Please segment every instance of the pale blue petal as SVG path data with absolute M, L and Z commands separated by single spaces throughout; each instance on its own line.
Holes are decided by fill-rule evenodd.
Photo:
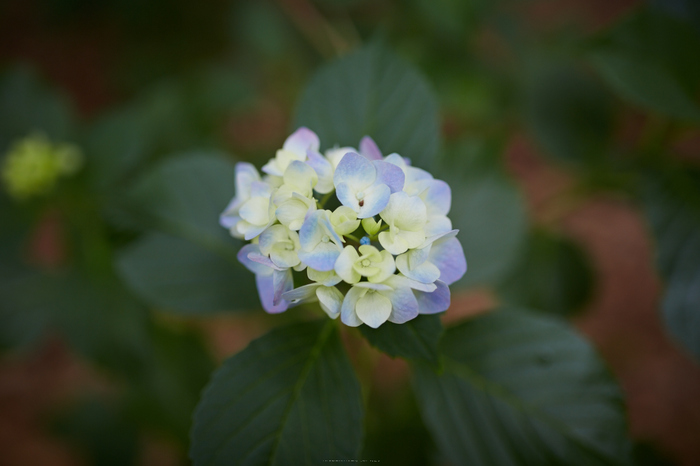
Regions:
M 249 254 L 254 256 L 252 257 L 261 256 L 258 244 L 247 244 L 240 249 L 237 255 L 239 262 L 256 275 L 272 275 L 273 270 L 270 266 L 262 264 L 249 258 Z
M 336 196 L 341 203 L 343 205 L 352 209 L 356 212 L 360 211 L 359 203 L 356 197 L 356 193 L 351 189 L 350 185 L 343 183 L 338 183 L 336 186 Z
M 422 197 L 430 215 L 447 215 L 451 207 L 451 190 L 448 184 L 441 180 L 431 180 L 426 182 L 427 192 Z
M 384 159 L 385 162 L 390 163 L 402 169 L 402 172 L 407 166 L 403 157 L 402 158 L 399 154 L 393 153 L 389 155 Z
M 337 189 L 339 184 L 343 183 L 347 184 L 350 189 L 356 193 L 373 184 L 376 178 L 376 170 L 372 162 L 354 152 L 350 152 L 342 158 L 335 171 L 334 176 L 334 185 Z
M 388 319 L 390 321 L 397 324 L 401 324 L 413 319 L 418 315 L 419 308 L 418 303 L 411 289 L 407 287 L 400 287 L 391 292 L 386 292 L 385 296 L 389 298 L 392 304 L 392 312 Z
M 323 229 L 325 234 L 337 245 L 339 249 L 343 249 L 343 241 L 339 235 L 335 231 L 330 220 L 329 216 L 330 211 L 320 211 L 324 214 L 319 217 L 319 223 Z
M 390 188 L 384 184 L 376 184 L 365 191 L 365 194 L 363 206 L 359 207 L 357 215 L 358 219 L 368 218 L 378 214 L 386 207 L 389 202 L 391 194 Z
M 312 250 L 321 240 L 325 233 L 320 223 L 321 218 L 325 215 L 323 210 L 316 210 L 306 217 L 299 232 L 299 237 L 301 248 L 308 251 Z
M 271 186 L 267 183 L 262 181 L 254 181 L 251 185 L 250 197 L 270 197 L 272 190 Z
M 308 266 L 322 272 L 330 271 L 334 269 L 335 262 L 340 254 L 341 250 L 338 246 L 330 242 L 327 243 L 321 242 L 311 251 L 300 250 L 298 253 L 299 259 Z
M 274 276 L 270 275 L 265 276 L 261 275 L 256 275 L 256 284 L 262 305 L 265 311 L 269 313 L 280 313 L 285 311 L 288 307 L 288 303 L 281 299 L 277 305 L 273 303 L 275 291 Z
M 360 154 L 370 160 L 382 160 L 382 154 L 374 140 L 368 136 L 364 136 L 360 142 L 359 148 L 360 150 Z
M 400 272 L 410 279 L 423 283 L 432 283 L 440 277 L 441 272 L 435 265 L 429 262 L 424 262 L 412 268 L 409 267 L 409 260 L 408 255 L 411 252 L 397 256 L 396 261 L 396 265 Z
M 311 130 L 305 127 L 300 127 L 286 139 L 283 145 L 283 149 L 299 154 L 306 154 L 307 149 L 311 149 L 318 152 L 320 145 L 319 137 Z
M 451 220 L 447 216 L 439 215 L 427 217 L 429 218 L 424 228 L 427 243 L 433 242 L 453 230 Z
M 371 163 L 373 163 L 377 172 L 377 177 L 375 183 L 380 183 L 388 185 L 392 193 L 402 191 L 405 183 L 405 176 L 402 169 L 393 164 L 380 160 L 376 160 Z
M 255 166 L 247 162 L 238 162 L 235 167 L 236 197 L 244 197 L 249 195 L 252 183 L 260 180 L 260 176 Z
M 467 264 L 461 244 L 457 238 L 453 237 L 448 239 L 436 241 L 433 245 L 431 249 L 429 261 L 438 267 L 440 271 L 440 280 L 449 285 L 460 279 L 467 272 Z
M 360 288 L 353 286 L 347 293 L 343 301 L 341 308 L 341 320 L 346 326 L 356 327 L 362 325 L 363 323 L 356 314 L 355 308 L 358 300 L 366 293 L 365 289 Z
M 447 284 L 439 280 L 434 283 L 437 287 L 435 291 L 429 293 L 420 291 L 414 291 L 418 304 L 420 314 L 433 314 L 445 311 L 450 307 L 450 290 Z

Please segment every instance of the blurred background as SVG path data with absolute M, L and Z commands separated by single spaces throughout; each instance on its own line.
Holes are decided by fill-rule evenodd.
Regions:
M 369 43 L 381 42 L 419 70 L 436 96 L 444 138 L 432 168 L 453 186 L 453 212 L 470 268 L 465 278 L 453 291 L 453 305 L 442 320 L 450 323 L 510 302 L 567 318 L 596 346 L 623 388 L 639 465 L 697 464 L 700 450 L 700 189 L 696 172 L 700 161 L 700 4 L 692 0 L 243 0 L 101 0 L 7 0 L 0 3 L 0 348 L 0 463 L 8 465 L 186 465 L 190 415 L 213 368 L 270 328 L 295 316 L 265 316 L 250 288 L 253 280 L 223 259 L 236 251 L 214 220 L 233 194 L 232 160 L 247 160 L 261 167 L 294 128 L 294 110 L 310 77 L 323 64 Z M 381 355 L 349 331 L 345 337 L 368 400 L 365 456 L 391 464 L 443 464 L 417 412 L 404 362 Z M 204 200 L 206 211 L 182 208 L 193 196 Z M 206 165 L 184 155 L 200 154 Z

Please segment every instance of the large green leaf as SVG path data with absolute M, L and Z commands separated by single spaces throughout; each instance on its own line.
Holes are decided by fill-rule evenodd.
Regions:
M 148 233 L 131 245 L 120 251 L 117 261 L 117 265 L 121 275 L 132 290 L 151 304 L 167 309 L 190 313 L 259 308 L 260 304 L 255 288 L 254 275 L 237 262 L 210 251 L 192 242 L 160 233 Z
M 630 451 L 621 392 L 591 346 L 565 325 L 558 321 L 532 315 L 523 310 L 503 309 L 473 319 L 447 330 L 441 344 L 444 357 L 444 371 L 438 374 L 423 365 L 416 368 L 414 383 L 423 416 L 441 451 L 453 464 L 496 465 L 602 465 L 627 464 Z
M 613 126 L 612 101 L 603 86 L 581 69 L 570 65 L 547 65 L 538 68 L 527 87 L 525 113 L 525 119 L 534 135 L 544 148 L 548 154 L 565 162 L 590 165 L 596 163 L 605 157 L 608 145 L 611 140 Z
M 314 75 L 304 92 L 297 108 L 295 126 L 306 126 L 316 132 L 320 137 L 322 148 L 329 148 L 335 145 L 356 147 L 363 136 L 368 135 L 373 138 L 385 155 L 395 152 L 412 159 L 414 165 L 429 169 L 440 145 L 440 128 L 436 101 L 429 87 L 418 72 L 384 47 L 377 45 L 371 45 L 325 66 Z
M 686 174 L 677 173 L 663 178 L 651 178 L 647 179 L 646 205 L 648 217 L 657 242 L 657 261 L 659 269 L 667 284 L 662 306 L 664 319 L 671 334 L 688 350 L 700 360 L 700 309 L 698 305 L 700 298 L 700 188 L 700 173 Z
M 439 315 L 420 315 L 416 318 L 403 324 L 396 324 L 387 322 L 378 328 L 374 329 L 366 325 L 360 327 L 361 332 L 371 345 L 393 357 L 400 357 L 413 360 L 419 360 L 434 364 L 438 364 L 438 343 L 442 333 L 442 327 Z
M 152 304 L 172 310 L 191 312 L 216 311 L 256 307 L 253 275 L 238 263 L 236 253 L 242 242 L 232 238 L 227 230 L 219 225 L 218 218 L 234 193 L 234 164 L 223 156 L 202 154 L 177 157 L 166 160 L 141 177 L 127 194 L 132 215 L 145 227 L 154 229 L 160 233 L 147 233 L 134 244 L 120 252 L 118 269 L 123 279 L 138 294 Z
M 463 247 L 468 266 L 468 270 L 464 277 L 453 286 L 474 286 L 494 283 L 504 276 L 515 262 L 527 238 L 528 220 L 523 197 L 515 185 L 498 165 L 498 155 L 494 150 L 479 143 L 470 141 L 455 148 L 452 152 L 452 157 L 443 161 L 443 165 L 435 173 L 436 177 L 444 179 L 450 184 L 452 192 L 452 206 L 449 215 L 454 227 L 460 230 L 457 236 Z
M 189 154 L 165 160 L 141 177 L 128 192 L 127 196 L 134 212 L 142 218 L 145 225 L 191 241 L 229 255 L 232 245 L 238 244 L 218 222 L 219 216 L 233 196 L 234 190 L 235 165 L 232 161 L 219 154 Z
M 531 235 L 526 248 L 520 256 L 516 264 L 499 286 L 499 295 L 510 303 L 561 315 L 572 315 L 581 309 L 591 295 L 594 277 L 591 266 L 586 255 L 577 245 L 567 238 L 559 237 L 543 232 L 537 231 Z
M 296 324 L 275 330 L 256 340 L 245 350 L 225 362 L 212 378 L 195 413 L 190 454 L 195 465 L 317 465 L 329 460 L 352 460 L 358 458 L 361 443 L 363 410 L 359 385 L 342 347 L 335 321 Z
M 696 120 L 700 119 L 700 109 L 696 97 L 700 81 L 700 63 L 697 59 L 697 51 L 700 47 L 700 38 L 697 31 L 690 25 L 650 9 L 641 9 L 600 38 L 590 51 L 589 58 L 601 75 L 620 96 L 632 103 L 676 118 Z

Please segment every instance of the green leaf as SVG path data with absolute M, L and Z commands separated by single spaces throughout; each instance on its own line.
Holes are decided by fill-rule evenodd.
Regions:
M 515 266 L 499 285 L 499 294 L 506 302 L 565 316 L 573 315 L 583 307 L 592 293 L 594 277 L 592 268 L 585 253 L 570 240 L 540 231 L 532 234 L 526 247 Z
M 420 315 L 414 319 L 403 324 L 396 324 L 387 322 L 378 328 L 374 329 L 366 325 L 360 327 L 361 332 L 371 345 L 393 357 L 400 357 L 413 360 L 418 360 L 434 364 L 438 364 L 438 343 L 442 333 L 442 327 L 439 315 Z
M 630 450 L 621 392 L 591 346 L 568 327 L 558 321 L 530 314 L 523 310 L 503 309 L 474 318 L 447 330 L 441 344 L 444 360 L 444 371 L 438 374 L 424 366 L 416 366 L 414 382 L 422 414 L 442 453 L 454 464 L 503 465 L 543 465 L 547 464 L 590 465 L 628 464 Z
M 605 157 L 611 139 L 613 128 L 613 116 L 610 96 L 600 84 L 583 70 L 574 66 L 547 64 L 536 71 L 527 88 L 525 99 L 525 119 L 534 135 L 549 155 L 565 162 L 588 165 L 596 164 Z
M 188 240 L 225 254 L 230 254 L 230 247 L 238 242 L 231 238 L 227 230 L 219 225 L 219 216 L 234 195 L 235 164 L 220 154 L 189 154 L 165 160 L 140 178 L 128 192 L 127 197 L 134 212 L 142 218 L 145 225 Z
M 700 107 L 695 99 L 700 81 L 700 64 L 695 53 L 700 47 L 700 36 L 690 25 L 650 9 L 642 9 L 616 26 L 596 42 L 589 53 L 590 61 L 606 81 L 621 97 L 634 104 L 675 118 L 693 120 L 700 120 Z
M 454 149 L 453 160 L 445 160 L 445 165 L 435 172 L 435 176 L 448 182 L 452 191 L 452 207 L 448 216 L 452 221 L 453 227 L 460 230 L 457 236 L 463 247 L 469 270 L 462 279 L 452 286 L 477 286 L 496 282 L 506 274 L 516 261 L 525 242 L 528 229 L 527 214 L 523 197 L 515 185 L 495 161 L 497 156 L 491 149 L 475 142 L 469 142 L 461 145 Z
M 361 443 L 363 415 L 360 387 L 343 349 L 335 321 L 296 324 L 275 330 L 251 343 L 245 350 L 229 359 L 215 374 L 203 394 L 194 416 L 190 455 L 195 465 L 318 465 L 327 460 L 350 460 L 358 458 Z
M 70 142 L 74 128 L 74 116 L 71 106 L 65 97 L 46 88 L 40 81 L 33 71 L 22 67 L 17 67 L 6 72 L 0 78 L 0 154 L 4 153 L 13 140 L 24 137 L 34 132 L 39 132 L 45 134 L 53 141 Z
M 148 233 L 129 246 L 120 251 L 117 260 L 118 270 L 128 286 L 143 299 L 155 306 L 185 313 L 211 312 L 238 309 L 256 309 L 261 306 L 255 289 L 254 275 L 248 271 L 240 264 L 189 241 L 159 233 Z
M 645 202 L 648 216 L 657 244 L 657 261 L 660 271 L 666 282 L 666 291 L 662 302 L 663 317 L 670 334 L 698 359 L 700 359 L 700 312 L 698 305 L 700 298 L 700 188 L 700 173 L 680 173 L 647 179 L 647 190 L 645 194 Z
M 440 130 L 437 103 L 428 85 L 416 70 L 384 47 L 377 45 L 372 45 L 325 65 L 314 75 L 304 92 L 297 108 L 295 126 L 306 126 L 317 133 L 324 149 L 330 148 L 336 145 L 357 147 L 361 138 L 367 135 L 371 136 L 385 155 L 395 152 L 412 159 L 413 165 L 427 169 L 431 167 L 440 144 Z
M 87 164 L 86 169 L 91 183 L 96 189 L 103 190 L 113 187 L 123 180 L 127 174 L 145 160 L 151 149 L 152 143 L 147 133 L 147 129 L 138 115 L 137 109 L 130 107 L 105 115 L 89 127 L 85 138 L 84 147 L 87 158 Z

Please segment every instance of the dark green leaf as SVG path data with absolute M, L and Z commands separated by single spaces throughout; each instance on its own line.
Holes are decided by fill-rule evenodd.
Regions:
M 525 114 L 525 119 L 537 139 L 541 143 L 548 154 L 566 162 L 590 165 L 599 161 L 606 155 L 607 147 L 611 140 L 613 125 L 611 100 L 604 88 L 582 70 L 576 67 L 548 65 L 539 69 L 527 89 Z
M 488 149 L 469 143 L 460 145 L 455 151 L 453 160 L 445 162 L 445 166 L 435 173 L 436 177 L 441 178 L 448 182 L 452 190 L 452 206 L 449 215 L 454 228 L 461 230 L 457 236 L 463 247 L 468 266 L 467 274 L 454 286 L 473 286 L 487 284 L 496 281 L 509 271 L 525 243 L 528 226 L 527 217 L 523 197 L 514 184 L 493 160 L 483 158 L 490 154 Z
M 330 148 L 336 145 L 357 147 L 362 137 L 368 135 L 374 139 L 385 155 L 395 152 L 412 159 L 414 165 L 427 169 L 431 167 L 440 144 L 440 128 L 436 100 L 424 79 L 410 66 L 382 46 L 372 45 L 326 65 L 316 73 L 305 90 L 297 108 L 295 126 L 306 126 L 318 134 L 323 148 Z
M 565 325 L 555 320 L 535 316 L 523 310 L 503 309 L 475 318 L 447 330 L 441 344 L 444 357 L 444 371 L 438 374 L 424 366 L 418 366 L 414 378 L 419 403 L 425 420 L 443 454 L 455 464 L 502 465 L 601 465 L 628 464 L 630 451 L 621 392 L 591 346 Z
M 688 350 L 696 357 L 700 359 L 700 309 L 698 305 L 700 298 L 700 188 L 700 175 L 696 173 L 690 175 L 681 173 L 663 178 L 649 178 L 647 182 L 646 201 L 647 212 L 657 243 L 657 261 L 661 274 L 665 278 L 667 286 L 662 306 L 664 319 L 671 334 Z
M 360 388 L 341 344 L 335 321 L 296 324 L 276 330 L 256 340 L 245 350 L 226 361 L 216 373 L 204 393 L 195 413 L 190 454 L 195 465 L 318 465 L 327 460 L 350 460 L 358 458 L 361 443 L 363 410 Z
M 227 230 L 218 224 L 219 216 L 234 194 L 234 183 L 235 167 L 233 162 L 219 154 L 190 154 L 166 160 L 141 177 L 128 193 L 128 198 L 135 212 L 142 217 L 146 225 L 229 255 L 232 246 L 238 243 L 230 237 Z
M 260 308 L 260 304 L 255 288 L 254 275 L 236 262 L 204 248 L 192 242 L 159 233 L 148 233 L 131 245 L 120 252 L 117 261 L 117 266 L 121 276 L 132 290 L 152 305 L 181 312 L 191 313 Z M 235 254 L 234 248 L 231 254 Z
M 361 332 L 371 345 L 393 357 L 400 357 L 413 360 L 419 360 L 433 364 L 438 364 L 438 343 L 442 333 L 442 327 L 439 315 L 420 315 L 416 318 L 403 324 L 396 324 L 387 322 L 378 328 L 374 329 L 366 325 L 360 327 Z
M 594 278 L 592 268 L 584 252 L 574 243 L 566 238 L 553 236 L 543 232 L 535 232 L 531 236 L 527 245 L 515 266 L 499 286 L 499 294 L 508 302 L 560 315 L 571 315 L 579 311 L 591 295 Z
M 98 189 L 104 189 L 112 187 L 124 178 L 126 174 L 146 158 L 152 145 L 147 133 L 147 129 L 139 117 L 136 108 L 127 108 L 102 117 L 88 129 L 84 146 L 87 159 L 87 164 L 86 168 L 92 185 Z
M 601 75 L 620 96 L 632 103 L 675 118 L 695 120 L 700 119 L 700 108 L 695 98 L 700 82 L 700 66 L 696 52 L 700 47 L 700 38 L 697 31 L 687 24 L 667 16 L 661 12 L 648 9 L 642 9 L 626 20 L 618 24 L 598 41 L 590 51 L 590 59 Z

